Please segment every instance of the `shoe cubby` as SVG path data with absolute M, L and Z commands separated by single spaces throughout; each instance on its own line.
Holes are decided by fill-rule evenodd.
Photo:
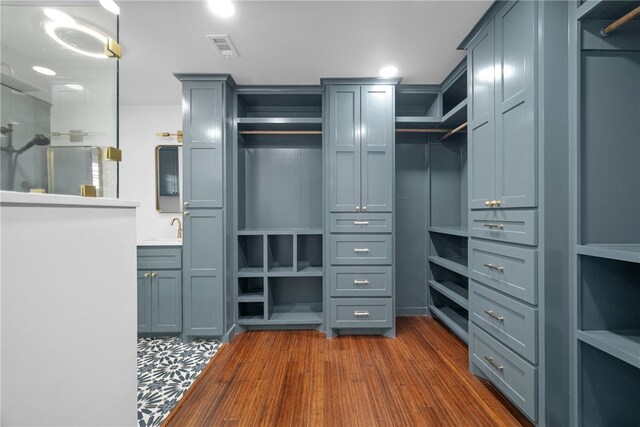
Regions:
M 248 301 L 255 302 L 255 300 L 261 301 L 264 297 L 264 292 L 265 286 L 263 277 L 239 277 L 238 280 L 238 295 L 239 301 Z
M 441 321 L 460 338 L 466 343 L 468 339 L 468 310 L 458 304 L 435 288 L 431 287 L 430 292 L 430 296 L 429 309 L 432 315 Z
M 243 235 L 238 237 L 238 272 L 241 274 L 247 274 L 264 273 L 264 239 L 262 235 Z
M 267 311 L 268 321 L 272 323 L 295 324 L 320 324 L 323 320 L 322 299 L 323 295 L 322 284 L 322 277 L 268 277 L 268 309 Z
M 431 273 L 429 283 L 429 288 L 435 288 L 439 293 L 448 298 L 463 308 L 468 309 L 468 278 L 441 266 L 433 263 L 430 267 Z
M 268 241 L 267 248 L 267 271 L 270 273 L 293 273 L 293 263 L 294 253 L 293 249 L 294 235 L 270 235 L 266 237 Z
M 238 302 L 238 318 L 239 322 L 243 322 L 264 321 L 265 316 L 264 307 L 264 302 Z
M 429 246 L 429 261 L 434 264 L 438 265 L 458 274 L 467 277 L 468 275 L 467 238 L 463 236 L 459 236 L 439 233 L 430 233 Z
M 299 234 L 297 237 L 297 272 L 304 274 L 309 273 L 309 274 L 314 273 L 322 274 L 323 266 L 323 253 L 322 242 L 323 236 L 320 234 L 311 234 L 307 235 L 303 234 Z

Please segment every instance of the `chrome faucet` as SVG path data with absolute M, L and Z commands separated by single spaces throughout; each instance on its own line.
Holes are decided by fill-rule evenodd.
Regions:
M 176 222 L 178 223 L 177 238 L 179 238 L 181 239 L 183 235 L 183 230 L 182 223 L 180 219 L 181 218 L 176 217 L 171 220 L 171 224 L 169 225 L 173 226 L 175 223 Z

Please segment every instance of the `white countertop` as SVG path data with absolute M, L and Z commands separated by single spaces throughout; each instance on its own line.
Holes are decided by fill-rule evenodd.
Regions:
M 137 246 L 182 246 L 182 239 L 176 238 L 159 238 L 157 239 L 141 239 L 137 241 Z
M 32 193 L 5 191 L 0 191 L 0 205 L 4 206 L 17 205 L 49 206 L 53 205 L 58 206 L 98 207 L 121 208 L 135 208 L 140 206 L 140 202 L 128 200 L 108 198 L 97 198 L 66 195 L 50 194 Z

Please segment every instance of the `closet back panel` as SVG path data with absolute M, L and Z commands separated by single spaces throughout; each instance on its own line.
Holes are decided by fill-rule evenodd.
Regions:
M 446 142 L 430 142 L 430 160 L 429 165 L 431 172 L 430 189 L 431 193 L 430 222 L 431 227 L 454 227 L 467 225 L 467 164 L 466 135 L 450 137 Z
M 279 136 L 270 138 L 262 136 L 259 141 L 253 141 L 249 144 L 243 144 L 238 154 L 239 162 L 239 229 L 308 228 L 322 228 L 322 151 L 320 137 Z
M 640 243 L 640 52 L 611 52 L 589 51 L 582 54 L 582 83 L 581 154 L 582 158 L 581 183 L 581 204 L 582 244 L 615 243 Z
M 395 180 L 396 218 L 396 307 L 399 314 L 410 314 L 425 313 L 427 304 L 426 297 L 426 289 L 427 275 L 425 262 L 427 258 L 426 239 L 426 223 L 428 193 L 427 144 L 425 135 L 397 134 L 396 139 L 396 176 Z

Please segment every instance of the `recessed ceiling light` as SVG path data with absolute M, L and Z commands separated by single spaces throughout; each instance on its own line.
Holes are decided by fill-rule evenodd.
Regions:
M 114 0 L 99 0 L 100 5 L 105 9 L 110 12 L 116 15 L 119 15 L 120 11 L 120 7 L 116 4 Z
M 37 72 L 45 75 L 52 76 L 56 75 L 56 72 L 48 68 L 47 68 L 40 66 L 33 66 L 32 69 Z
M 235 6 L 231 0 L 208 0 L 207 2 L 210 9 L 213 13 L 221 17 L 228 17 L 232 16 L 235 12 Z
M 48 35 L 55 41 L 66 48 L 80 54 L 96 58 L 107 58 L 103 50 L 97 51 L 90 51 L 78 48 L 78 47 L 64 40 L 58 35 L 57 30 L 62 29 L 61 35 L 68 37 L 70 32 L 67 30 L 73 30 L 81 32 L 94 38 L 100 42 L 102 46 L 106 45 L 108 38 L 105 34 L 87 25 L 78 22 L 74 22 L 71 24 L 64 24 L 57 22 L 50 22 L 45 25 L 45 29 Z
M 43 12 L 47 17 L 56 22 L 63 24 L 72 24 L 75 22 L 73 18 L 67 14 L 56 9 L 48 8 L 44 8 Z
M 386 66 L 381 69 L 379 73 L 380 76 L 383 77 L 387 78 L 396 76 L 398 72 L 397 68 L 393 66 Z
M 82 85 L 78 84 L 66 84 L 65 87 L 67 87 L 69 89 L 76 91 L 80 91 L 84 90 L 84 87 Z

